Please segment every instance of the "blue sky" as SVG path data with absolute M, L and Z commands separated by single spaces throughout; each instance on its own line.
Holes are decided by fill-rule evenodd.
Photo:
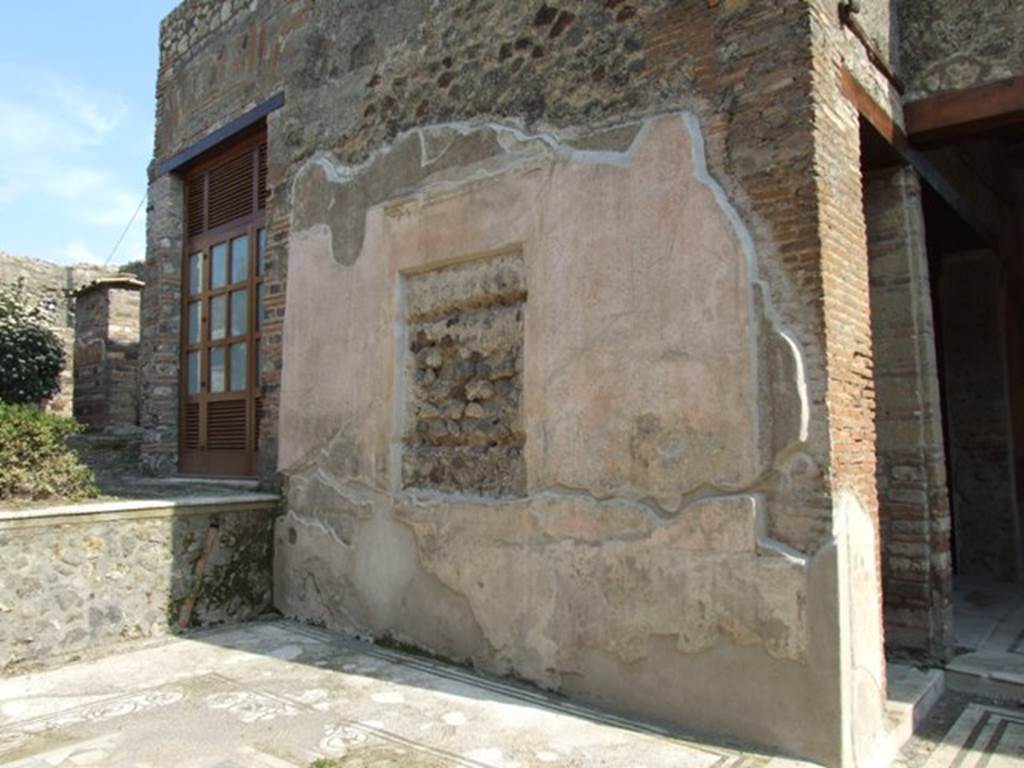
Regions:
M 152 153 L 159 20 L 177 5 L 177 0 L 58 0 L 54 2 L 5 2 L 0 35 L 0 250 L 64 264 L 106 261 L 146 189 L 146 168 Z M 110 264 L 143 258 L 145 243 L 145 211 L 143 207 Z

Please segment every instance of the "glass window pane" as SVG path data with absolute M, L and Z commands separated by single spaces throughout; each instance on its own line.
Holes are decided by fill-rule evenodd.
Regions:
M 188 344 L 198 344 L 201 338 L 201 302 L 190 302 L 188 306 Z
M 257 339 L 255 342 L 255 383 L 257 387 L 260 385 L 262 370 L 262 345 L 263 347 L 262 339 Z
M 265 228 L 260 228 L 257 233 L 257 243 L 258 249 L 256 263 L 256 274 L 261 275 L 263 271 L 263 266 L 266 254 L 267 244 L 267 232 Z
M 256 330 L 260 330 L 262 326 L 264 307 L 264 284 L 261 282 L 257 287 L 257 303 L 255 321 L 255 326 Z
M 189 256 L 189 294 L 198 294 L 202 289 L 202 253 L 197 253 Z
M 231 240 L 231 282 L 235 283 L 244 281 L 248 279 L 248 259 L 249 253 L 247 236 L 241 236 Z
M 199 352 L 195 351 L 187 353 L 187 388 L 188 394 L 193 395 L 198 393 L 200 388 L 200 357 Z
M 210 393 L 223 392 L 225 389 L 225 351 L 224 347 L 215 347 L 210 349 Z
M 211 248 L 211 288 L 217 288 L 226 284 L 227 280 L 227 247 L 226 243 L 219 243 Z
M 247 383 L 247 351 L 245 343 L 230 345 L 230 387 L 233 391 L 246 389 Z
M 227 298 L 224 294 L 210 299 L 210 315 L 209 319 L 211 340 L 221 339 L 225 337 L 227 328 L 227 318 L 226 314 L 227 304 Z
M 242 290 L 231 293 L 231 320 L 230 324 L 232 336 L 241 335 L 247 333 L 248 321 L 248 290 Z

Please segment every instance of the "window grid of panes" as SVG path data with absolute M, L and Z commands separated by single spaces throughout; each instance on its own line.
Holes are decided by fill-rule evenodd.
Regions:
M 189 254 L 187 267 L 186 352 L 185 359 L 187 396 L 194 397 L 201 394 L 220 395 L 245 391 L 259 379 L 259 342 L 264 300 L 264 287 L 261 273 L 266 251 L 266 228 L 252 226 L 246 231 L 220 240 L 209 247 Z

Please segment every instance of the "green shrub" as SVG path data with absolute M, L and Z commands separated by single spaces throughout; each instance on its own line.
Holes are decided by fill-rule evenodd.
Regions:
M 81 463 L 77 455 L 67 444 L 67 438 L 83 429 L 74 419 L 40 411 L 30 406 L 0 404 L 0 499 L 43 499 L 57 497 L 71 499 L 94 497 L 97 493 L 94 474 L 90 468 Z
M 25 307 L 15 286 L 0 284 L 0 401 L 7 403 L 38 403 L 57 393 L 60 387 L 60 377 L 65 362 L 62 344 L 48 323 L 41 309 Z

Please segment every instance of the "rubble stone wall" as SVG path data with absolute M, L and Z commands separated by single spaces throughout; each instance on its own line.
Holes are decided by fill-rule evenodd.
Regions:
M 186 626 L 201 626 L 256 618 L 271 607 L 271 532 L 278 501 L 273 499 L 230 505 L 214 502 L 177 506 L 161 502 L 115 505 L 109 510 L 94 504 L 91 511 L 71 513 L 56 511 L 0 513 L 0 555 L 4 563 L 4 578 L 0 586 L 0 674 L 110 645 L 126 639 L 158 636 L 170 631 L 184 617 Z
M 907 99 L 913 100 L 940 93 L 978 86 L 1012 77 L 1024 75 L 1024 16 L 1019 0 L 989 0 L 979 3 L 966 3 L 959 0 L 904 0 L 898 4 L 901 35 L 901 56 L 903 73 L 908 85 Z

